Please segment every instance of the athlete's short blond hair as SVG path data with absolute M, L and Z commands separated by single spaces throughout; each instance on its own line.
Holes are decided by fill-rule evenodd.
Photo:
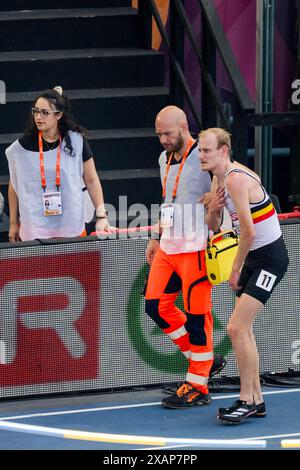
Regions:
M 205 130 L 202 130 L 199 134 L 200 139 L 205 136 L 209 132 L 214 134 L 216 137 L 218 145 L 218 149 L 222 147 L 224 145 L 228 147 L 229 151 L 231 150 L 231 134 L 225 130 L 221 128 L 209 128 Z

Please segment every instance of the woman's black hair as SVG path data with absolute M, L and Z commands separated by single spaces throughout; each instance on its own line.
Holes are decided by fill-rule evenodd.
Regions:
M 36 103 L 39 98 L 43 98 L 49 101 L 49 103 L 53 105 L 55 109 L 63 113 L 61 118 L 58 121 L 58 128 L 61 138 L 65 140 L 65 148 L 67 148 L 68 152 L 71 156 L 75 156 L 74 155 L 73 149 L 70 137 L 67 131 L 72 131 L 80 133 L 82 135 L 84 135 L 85 131 L 82 127 L 75 122 L 70 112 L 70 106 L 69 99 L 65 95 L 61 94 L 58 90 L 62 91 L 61 87 L 57 87 L 57 89 L 52 89 L 46 90 L 39 94 L 35 99 L 33 103 L 33 107 L 35 107 Z M 26 129 L 24 130 L 24 134 L 34 136 L 38 136 L 38 130 L 33 117 L 31 113 L 30 115 Z

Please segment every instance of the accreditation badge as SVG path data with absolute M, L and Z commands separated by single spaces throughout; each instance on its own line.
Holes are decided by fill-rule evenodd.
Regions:
M 44 216 L 52 216 L 61 215 L 62 213 L 62 208 L 61 193 L 58 191 L 54 192 L 46 192 L 42 193 L 42 197 Z
M 165 204 L 165 203 L 161 205 L 160 223 L 160 227 L 164 228 L 168 228 L 173 227 L 174 217 L 174 204 L 170 203 L 171 204 Z

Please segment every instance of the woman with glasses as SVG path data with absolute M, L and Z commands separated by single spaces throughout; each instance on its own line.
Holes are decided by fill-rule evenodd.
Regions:
M 30 240 L 39 238 L 70 237 L 83 235 L 85 227 L 84 214 L 84 204 L 82 186 L 83 180 L 95 208 L 97 217 L 96 226 L 97 231 L 109 231 L 101 184 L 96 171 L 92 152 L 88 142 L 83 135 L 83 129 L 72 120 L 70 116 L 68 99 L 63 94 L 61 87 L 44 91 L 34 101 L 28 125 L 21 137 L 6 149 L 6 154 L 9 166 L 10 178 L 8 194 L 10 215 L 9 241 Z

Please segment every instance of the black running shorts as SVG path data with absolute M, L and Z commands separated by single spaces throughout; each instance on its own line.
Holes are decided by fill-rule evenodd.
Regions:
M 279 239 L 265 246 L 249 252 L 242 268 L 239 281 L 239 285 L 243 287 L 235 294 L 239 297 L 244 293 L 245 293 L 265 304 L 276 286 L 279 283 L 286 273 L 289 261 L 286 247 L 282 237 L 279 238 Z

